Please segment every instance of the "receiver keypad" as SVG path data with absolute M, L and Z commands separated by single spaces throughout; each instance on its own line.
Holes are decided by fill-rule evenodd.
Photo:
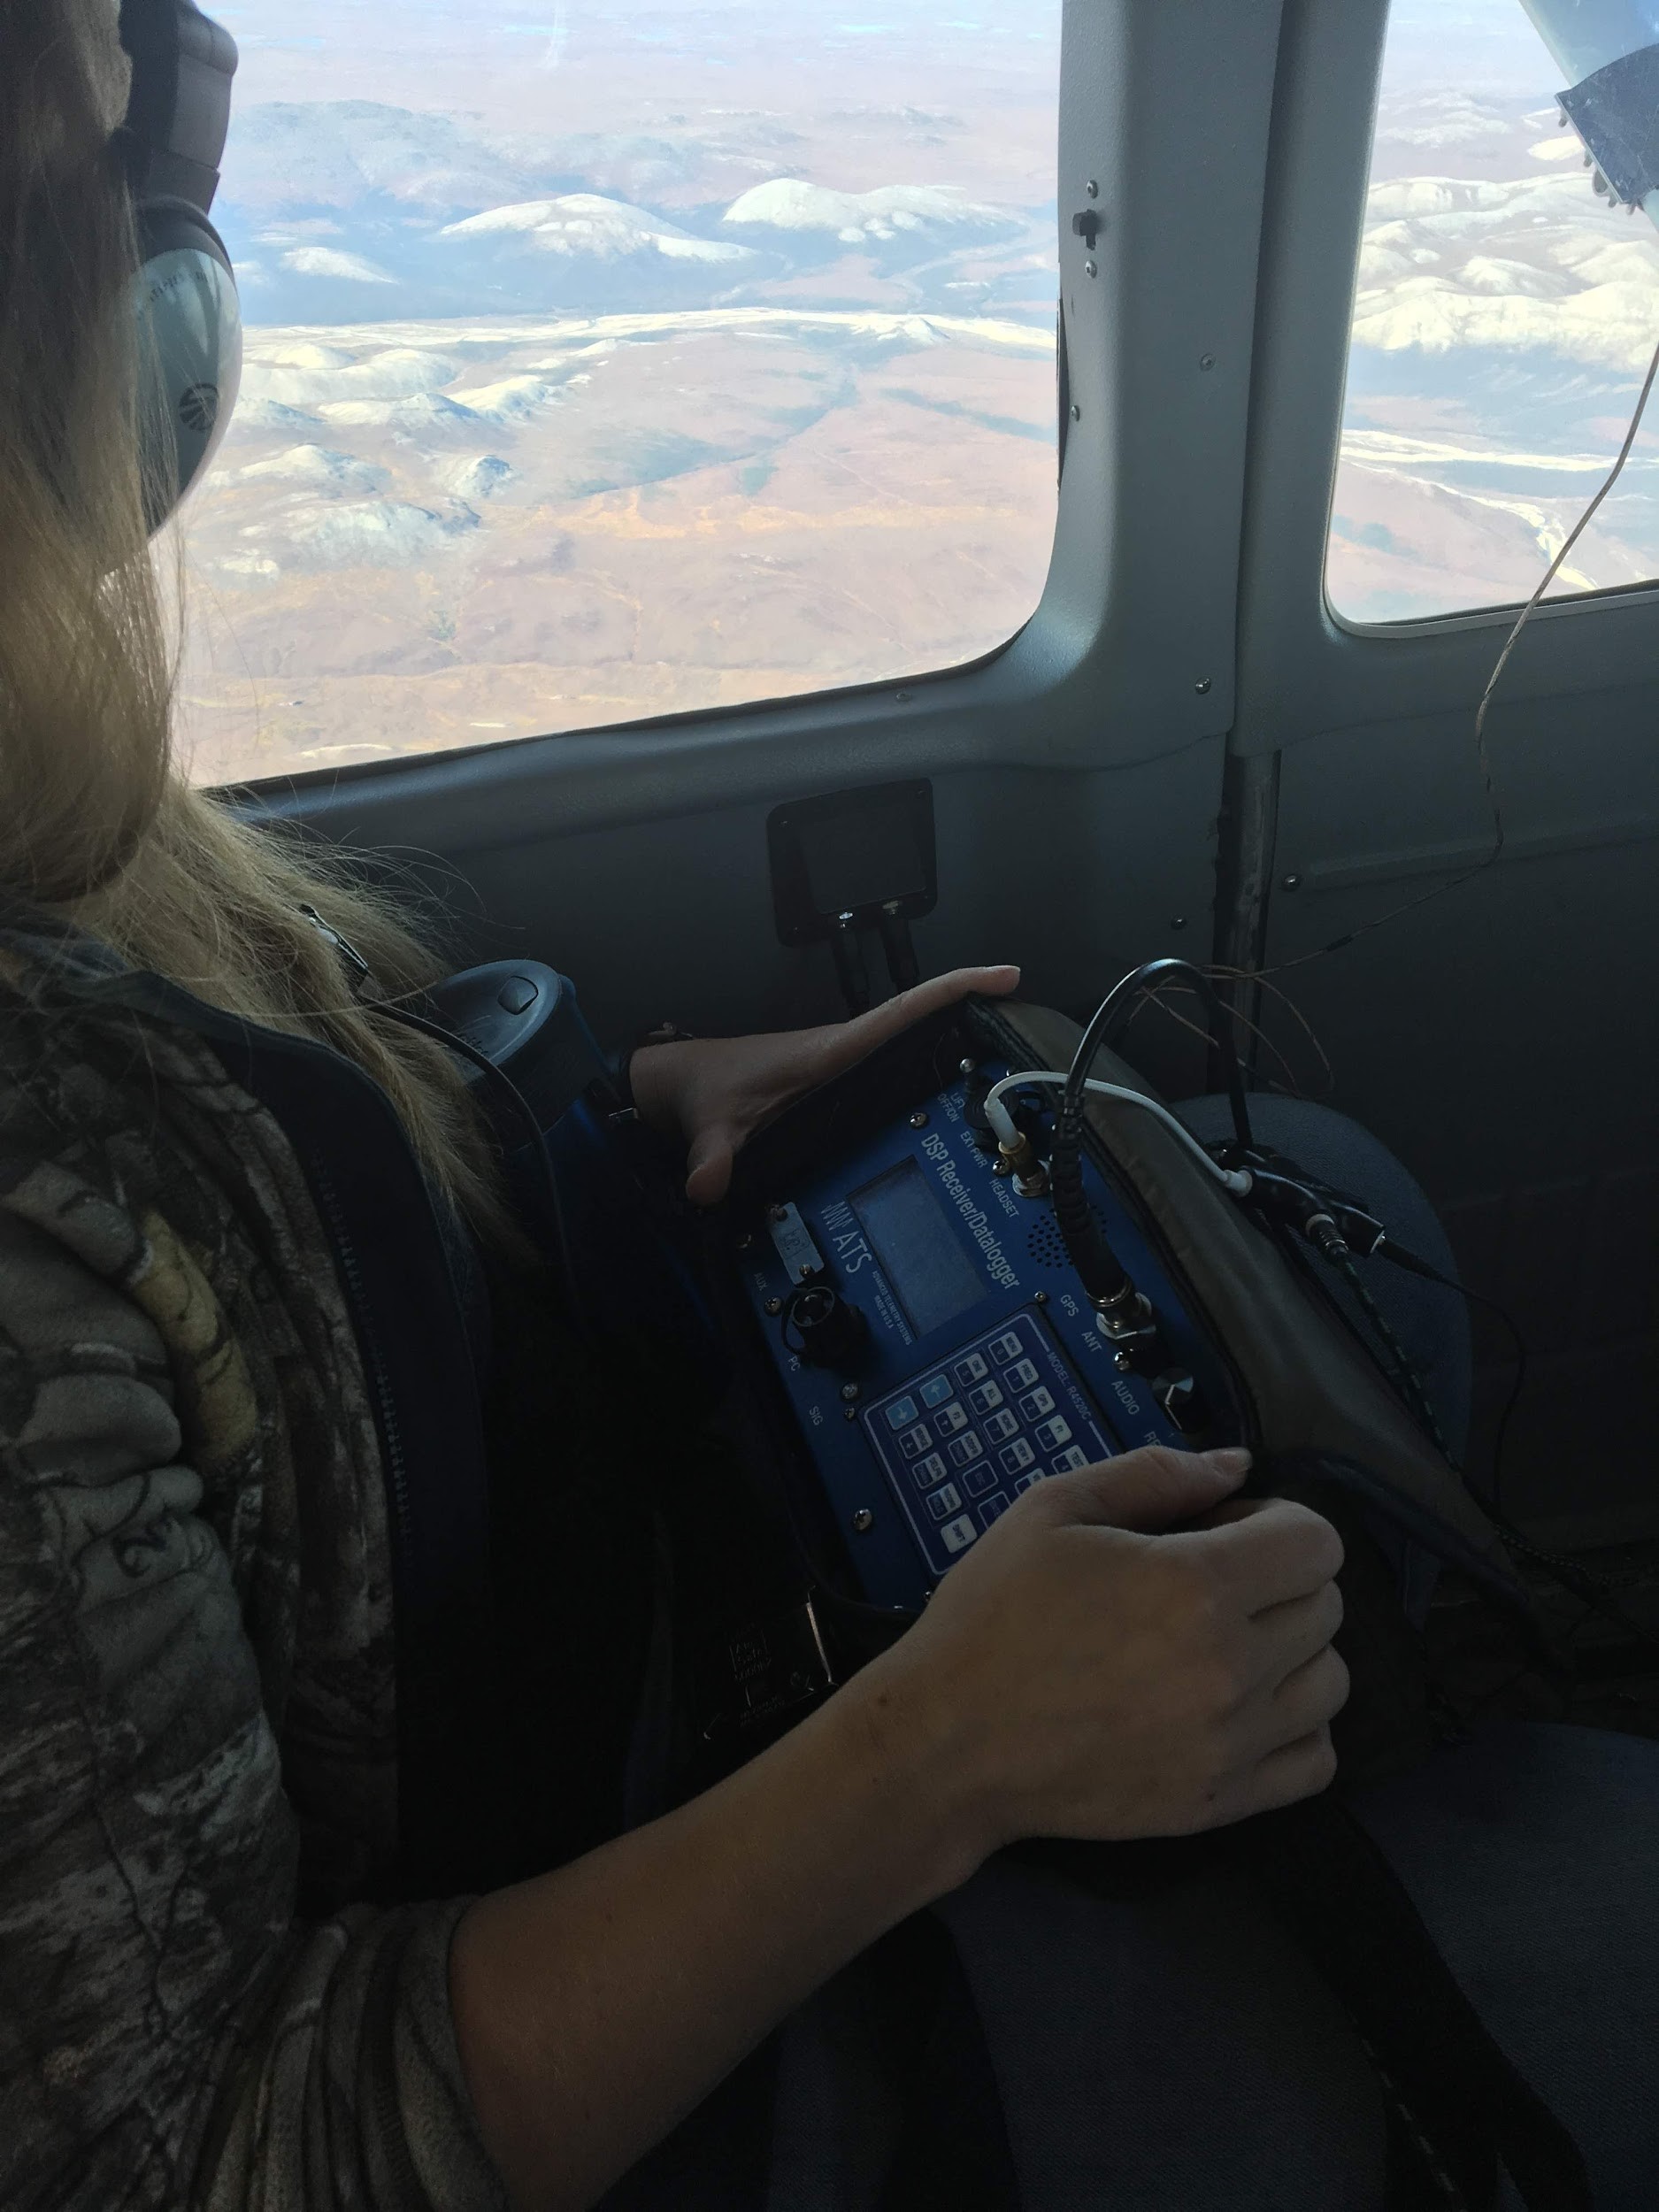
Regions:
M 1023 1312 L 865 1410 L 864 1423 L 933 1571 L 939 1573 L 989 1528 L 1019 1493 L 1043 1479 L 1110 1455 L 1115 1448 L 1092 1416 L 1035 1316 Z

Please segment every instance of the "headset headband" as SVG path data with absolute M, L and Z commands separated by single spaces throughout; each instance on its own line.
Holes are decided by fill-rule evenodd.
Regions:
M 193 0 L 119 0 L 119 39 L 133 65 L 127 114 L 115 136 L 135 200 L 180 199 L 205 214 L 211 208 L 229 124 L 232 80 L 239 60 L 235 42 L 228 33 L 201 12 Z

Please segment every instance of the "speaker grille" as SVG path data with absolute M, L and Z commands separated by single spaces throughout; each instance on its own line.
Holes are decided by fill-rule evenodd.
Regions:
M 1027 1249 L 1033 1263 L 1039 1266 L 1056 1271 L 1067 1268 L 1069 1263 L 1062 1235 L 1051 1212 L 1046 1210 L 1033 1225 L 1027 1236 Z M 1105 1225 L 1096 1208 L 1090 1210 L 1096 1230 L 1104 1235 Z

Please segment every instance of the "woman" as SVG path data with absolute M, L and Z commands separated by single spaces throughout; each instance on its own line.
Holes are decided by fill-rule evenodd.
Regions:
M 1334 1532 L 1282 1502 L 1229 1507 L 1246 1455 L 1140 1453 L 1033 1490 L 948 1578 L 920 1625 L 761 1758 L 673 1813 L 617 1834 L 618 1781 L 535 1738 L 544 1796 L 577 1801 L 544 1830 L 604 1839 L 487 1894 L 407 1894 L 396 1860 L 408 1633 L 395 1613 L 387 1452 L 321 1184 L 247 1070 L 281 1063 L 298 1088 L 341 1069 L 402 1125 L 458 1271 L 508 1284 L 515 1310 L 538 1294 L 489 1144 L 443 1051 L 355 1002 L 311 907 L 365 954 L 385 995 L 414 993 L 440 970 L 393 908 L 189 789 L 169 757 L 169 667 L 146 546 L 124 301 L 134 255 L 129 211 L 107 144 L 124 102 L 112 0 L 12 0 L 0 18 L 0 1775 L 4 2075 L 0 2198 L 6 2205 L 568 2208 L 593 2203 L 837 1970 L 1021 1836 L 1168 1837 L 1317 1792 L 1333 1775 L 1329 1723 L 1343 1700 Z M 941 1002 L 1018 979 L 999 969 L 960 972 L 841 1030 L 642 1050 L 632 1065 L 641 1114 L 687 1145 L 692 1196 L 718 1198 L 743 1137 L 783 1101 Z M 597 1559 L 610 1510 L 627 1512 L 627 1454 L 554 1472 L 587 1500 Z M 1369 2160 L 1379 2141 L 1363 2062 L 1349 2039 L 1331 2093 Z M 695 2148 L 656 2201 L 694 2201 Z M 596 1770 L 617 1734 L 572 1732 Z

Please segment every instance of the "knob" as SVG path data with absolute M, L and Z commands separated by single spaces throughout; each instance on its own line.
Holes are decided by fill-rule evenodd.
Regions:
M 869 1328 L 864 1313 L 828 1284 L 818 1284 L 795 1291 L 786 1310 L 786 1338 L 792 1328 L 798 1340 L 795 1348 L 803 1362 L 813 1366 L 841 1367 L 855 1363 L 864 1348 Z
M 1159 1374 L 1152 1382 L 1152 1394 L 1171 1425 L 1181 1434 L 1195 1434 L 1209 1429 L 1212 1417 L 1205 1395 L 1192 1373 L 1172 1370 Z

